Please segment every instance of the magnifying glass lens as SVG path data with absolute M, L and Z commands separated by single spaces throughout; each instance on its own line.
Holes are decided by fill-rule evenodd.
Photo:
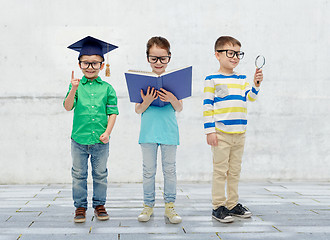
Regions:
M 260 55 L 256 58 L 255 62 L 255 66 L 259 69 L 263 67 L 265 63 L 265 59 L 264 56 Z

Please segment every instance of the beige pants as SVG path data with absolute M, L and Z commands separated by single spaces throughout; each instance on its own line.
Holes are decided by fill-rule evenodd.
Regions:
M 218 146 L 214 147 L 212 145 L 213 159 L 213 168 L 212 191 L 212 201 L 213 209 L 216 209 L 221 206 L 225 206 L 229 209 L 235 207 L 238 202 L 238 185 L 240 176 L 241 168 L 242 157 L 244 149 L 245 137 L 245 133 L 241 134 L 228 134 L 218 131 L 217 132 L 218 142 Z M 226 180 L 227 182 L 227 199 L 225 189 L 226 187 Z

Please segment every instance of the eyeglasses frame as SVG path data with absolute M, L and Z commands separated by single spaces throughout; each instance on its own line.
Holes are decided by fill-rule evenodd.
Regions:
M 154 56 L 147 54 L 147 60 L 149 63 L 153 63 L 154 64 L 158 62 L 159 59 L 160 63 L 165 64 L 169 63 L 171 59 L 171 56 L 170 55 L 166 56 L 162 56 L 160 57 Z M 168 57 L 168 59 L 169 59 L 167 63 L 163 63 L 161 59 L 162 58 L 164 57 Z M 151 62 L 149 61 L 149 57 L 154 57 L 158 59 L 154 62 Z
M 236 56 L 240 61 L 244 56 L 244 52 L 240 51 L 236 51 L 229 49 L 225 49 L 227 50 L 216 50 L 216 52 L 226 52 L 226 56 L 229 58 L 234 58 L 235 54 L 236 55 Z M 231 57 L 228 56 L 228 51 L 233 51 L 234 53 L 234 55 Z M 242 55 L 241 59 L 239 56 L 241 56 L 238 54 L 242 54 Z
M 92 69 L 96 70 L 100 70 L 102 66 L 103 61 L 101 62 L 91 62 L 79 61 L 79 64 L 81 68 L 85 70 L 86 69 L 88 69 L 91 65 Z M 97 69 L 96 69 L 93 67 L 93 63 L 100 63 L 100 67 Z M 82 68 L 81 65 L 82 62 L 88 63 L 88 66 L 86 68 Z

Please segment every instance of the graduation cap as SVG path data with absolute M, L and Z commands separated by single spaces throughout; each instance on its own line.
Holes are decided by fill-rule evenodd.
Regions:
M 68 48 L 79 52 L 78 60 L 83 55 L 97 55 L 101 56 L 104 61 L 104 54 L 105 54 L 119 47 L 116 46 L 111 44 L 92 37 L 88 36 L 68 46 Z M 109 64 L 108 62 L 106 72 L 106 76 L 110 76 Z

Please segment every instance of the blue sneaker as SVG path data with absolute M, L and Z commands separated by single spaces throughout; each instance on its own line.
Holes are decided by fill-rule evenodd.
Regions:
M 247 208 L 242 206 L 242 204 L 238 203 L 233 209 L 229 210 L 229 215 L 243 218 L 249 218 L 253 215 L 252 214 Z
M 234 219 L 233 217 L 229 215 L 229 211 L 225 206 L 221 206 L 215 210 L 213 209 L 212 213 L 212 217 L 217 220 L 223 223 L 230 223 L 234 221 Z

